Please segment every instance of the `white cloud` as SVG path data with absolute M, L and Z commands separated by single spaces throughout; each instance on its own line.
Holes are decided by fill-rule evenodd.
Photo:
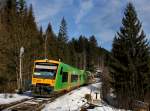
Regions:
M 35 8 L 36 17 L 36 21 L 39 22 L 44 21 L 46 19 L 56 15 L 57 14 L 61 11 L 62 5 L 60 4 L 55 5 L 57 4 L 44 4 L 47 6 L 39 6 L 41 5 L 37 6 L 39 5 L 35 6 L 36 10 Z
M 68 5 L 71 5 L 73 2 L 73 0 L 53 0 L 50 2 L 47 1 L 49 0 L 38 1 L 40 0 L 29 0 L 28 2 L 32 4 L 34 8 L 35 16 L 37 22 L 41 22 L 52 17 L 53 17 L 58 14 L 62 11 L 63 11 L 64 7 Z
M 84 19 L 84 21 L 81 21 L 79 25 L 78 23 L 78 32 L 83 32 L 83 30 L 88 30 L 88 33 L 92 35 L 92 34 L 96 35 L 97 39 L 99 44 L 102 44 L 113 40 L 114 37 L 117 30 L 118 28 L 119 30 L 119 25 L 121 22 L 121 7 L 123 6 L 122 2 L 118 0 L 119 1 L 114 0 L 107 2 L 105 2 L 106 0 L 102 0 L 104 1 L 104 3 L 100 5 L 104 5 L 101 7 L 99 5 L 99 4 L 94 5 L 96 4 L 94 4 L 92 8 L 93 8 L 94 12 L 92 11 L 87 18 L 87 19 L 82 16 L 82 19 Z M 96 1 L 99 2 L 99 0 Z M 92 12 L 92 16 L 91 14 Z
M 108 41 L 112 41 L 114 39 L 112 39 L 115 35 L 114 36 L 115 32 L 113 30 L 109 29 L 106 30 L 108 31 L 102 31 L 98 34 L 96 34 L 98 38 L 99 36 L 102 40 L 101 43 L 108 42 Z
M 60 4 L 58 5 L 52 4 L 48 4 L 47 6 L 40 9 L 38 13 L 39 13 L 38 20 L 38 21 L 42 21 L 48 18 L 49 17 L 55 16 L 57 14 L 61 11 L 62 6 Z
M 79 12 L 76 17 L 76 24 L 78 24 L 83 17 L 93 8 L 93 4 L 92 0 L 84 0 L 80 2 L 80 8 Z

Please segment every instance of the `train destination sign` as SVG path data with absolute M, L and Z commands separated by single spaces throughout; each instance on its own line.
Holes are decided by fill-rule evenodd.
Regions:
M 57 68 L 57 66 L 50 66 L 40 65 L 36 65 L 36 68 L 41 69 L 47 69 L 56 70 Z

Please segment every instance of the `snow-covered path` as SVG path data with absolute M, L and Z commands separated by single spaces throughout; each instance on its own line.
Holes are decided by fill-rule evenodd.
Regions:
M 99 89 L 101 87 L 101 83 L 95 83 L 97 84 L 93 84 L 88 86 L 81 87 L 77 89 L 72 91 L 65 95 L 58 98 L 53 102 L 46 105 L 44 109 L 41 111 L 79 111 L 81 106 L 85 104 L 87 102 L 84 98 L 85 94 L 89 94 L 91 93 L 91 89 L 94 90 Z M 96 107 L 93 109 L 89 109 L 89 111 L 120 111 L 118 110 L 117 110 L 107 105 L 104 106 L 103 104 L 99 104 L 100 107 Z

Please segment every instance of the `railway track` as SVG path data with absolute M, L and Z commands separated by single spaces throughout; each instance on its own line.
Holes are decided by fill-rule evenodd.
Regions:
M 17 101 L 12 103 L 6 104 L 0 104 L 0 111 L 2 111 L 2 110 L 15 105 L 23 102 L 29 100 L 33 98 L 28 99 L 30 98 L 26 99 L 25 99 Z
M 2 110 L 3 111 L 39 111 L 44 107 L 46 103 L 52 102 L 54 99 L 55 98 L 34 98 L 27 100 L 23 102 L 13 105 Z
M 54 94 L 49 97 L 45 98 L 46 97 L 42 98 L 43 97 L 39 98 L 41 97 L 35 97 L 25 100 L 21 102 L 20 101 L 14 104 L 9 105 L 9 106 L 2 107 L 0 110 L 1 111 L 41 111 L 41 109 L 43 109 L 45 105 L 52 102 L 57 98 L 63 95 L 64 94 L 66 93 L 56 93 L 58 94 Z

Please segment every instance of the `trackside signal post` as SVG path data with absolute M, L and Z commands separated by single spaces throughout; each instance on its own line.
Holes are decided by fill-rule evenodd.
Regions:
M 21 94 L 22 88 L 22 58 L 24 51 L 24 47 L 21 47 L 20 50 L 20 55 L 19 56 L 20 60 L 19 67 L 20 65 L 19 76 L 19 80 L 18 89 Z

